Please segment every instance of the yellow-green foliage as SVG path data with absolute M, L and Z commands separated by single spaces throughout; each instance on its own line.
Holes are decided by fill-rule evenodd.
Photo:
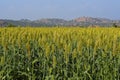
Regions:
M 73 28 L 73 27 L 69 28 L 65 27 L 59 28 L 33 28 L 27 27 L 25 28 L 0 28 L 0 80 L 42 80 L 46 79 L 51 80 L 53 79 L 58 80 L 69 80 L 67 79 L 74 80 L 119 80 L 120 78 L 120 29 L 118 28 L 81 28 L 77 27 Z

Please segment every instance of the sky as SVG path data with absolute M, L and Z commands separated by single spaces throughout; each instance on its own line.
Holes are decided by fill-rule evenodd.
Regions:
M 65 19 L 67 20 L 76 18 L 84 16 L 89 17 L 97 17 L 104 18 L 115 19 L 119 19 L 120 21 L 120 0 L 0 0 L 0 19 L 14 19 L 12 20 L 26 19 L 35 20 L 43 18 L 58 18 Z

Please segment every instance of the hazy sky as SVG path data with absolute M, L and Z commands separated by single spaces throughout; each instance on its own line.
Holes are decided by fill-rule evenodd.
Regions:
M 67 19 L 71 19 L 83 16 L 98 17 L 114 19 L 120 19 L 120 0 L 0 0 L 0 19 L 30 19 L 32 20 L 44 18 L 58 18 Z

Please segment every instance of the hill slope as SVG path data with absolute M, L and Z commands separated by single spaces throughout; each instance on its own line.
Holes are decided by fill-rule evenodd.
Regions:
M 25 19 L 17 20 L 12 20 L 0 19 L 0 26 L 4 26 L 2 27 L 9 25 L 7 24 L 12 24 L 18 26 L 34 26 L 32 27 L 37 26 L 87 26 L 91 25 L 106 26 L 110 26 L 114 23 L 117 23 L 115 24 L 120 25 L 120 20 L 112 20 L 104 18 L 100 18 L 86 17 L 81 17 L 71 20 L 67 20 L 54 18 L 48 19 L 50 18 L 46 19 L 35 20 L 33 21 Z

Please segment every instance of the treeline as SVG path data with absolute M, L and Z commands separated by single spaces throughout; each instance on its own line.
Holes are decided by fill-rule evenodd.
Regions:
M 61 26 L 71 27 L 69 26 L 76 27 L 76 26 L 79 27 L 77 26 L 82 27 L 93 27 L 97 26 L 102 27 L 117 27 L 115 28 L 119 27 L 120 24 L 118 23 L 113 22 L 109 23 L 97 23 L 93 22 L 95 23 L 89 22 L 82 22 L 68 21 L 63 20 L 59 19 L 61 20 L 57 19 L 59 20 L 55 19 L 47 19 L 43 20 L 38 21 L 40 20 L 37 21 L 36 19 L 36 21 L 24 20 L 14 21 L 16 20 L 0 20 L 0 27 L 24 27 L 28 26 L 35 27 L 57 27 L 55 26 L 60 27 L 58 26 L 62 27 Z

